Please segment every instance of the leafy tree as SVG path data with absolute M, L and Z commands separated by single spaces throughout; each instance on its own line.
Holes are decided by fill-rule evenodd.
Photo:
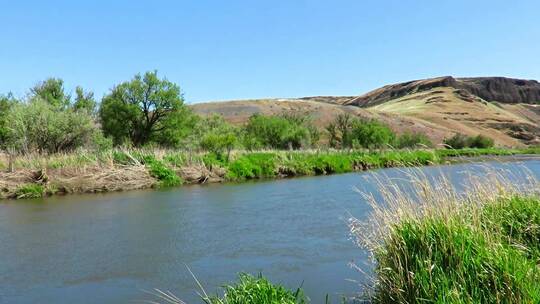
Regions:
M 392 144 L 395 139 L 395 135 L 393 131 L 386 125 L 382 123 L 375 120 L 356 120 L 354 124 L 351 134 L 352 140 L 358 143 L 361 147 L 368 148 L 381 148 L 386 147 Z
M 76 88 L 76 93 L 75 100 L 73 106 L 74 109 L 78 111 L 85 111 L 90 114 L 94 114 L 96 107 L 96 101 L 95 101 L 93 92 L 85 92 L 82 87 L 78 86 Z
M 344 113 L 337 116 L 326 128 L 326 129 L 329 134 L 329 143 L 332 147 L 339 148 L 379 148 L 391 145 L 394 143 L 396 137 L 394 133 L 387 125 L 375 120 L 361 119 L 355 117 L 348 113 Z
M 151 142 L 173 146 L 179 144 L 182 138 L 186 136 L 186 130 L 193 122 L 191 111 L 185 105 L 179 86 L 169 81 L 165 78 L 159 79 L 156 71 L 146 72 L 142 77 L 139 73 L 131 80 L 115 86 L 108 95 L 103 98 L 99 114 L 105 135 L 111 136 L 117 145 L 128 141 L 137 146 L 141 146 Z
M 56 107 L 66 108 L 70 105 L 71 101 L 71 96 L 65 93 L 64 84 L 63 80 L 59 78 L 49 78 L 37 84 L 29 91 L 31 95 L 30 99 L 40 98 L 41 99 Z

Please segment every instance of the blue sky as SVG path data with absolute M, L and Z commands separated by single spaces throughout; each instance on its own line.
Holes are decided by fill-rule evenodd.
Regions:
M 22 97 L 31 85 L 50 76 L 63 78 L 71 91 L 77 85 L 93 90 L 99 98 L 115 84 L 131 78 L 135 73 L 157 69 L 161 75 L 181 85 L 188 103 L 204 101 L 272 97 L 293 97 L 319 95 L 356 95 L 389 83 L 443 75 L 466 76 L 506 76 L 540 80 L 540 1 L 238 1 L 84 1 L 2 1 L 0 37 L 0 93 L 12 92 Z

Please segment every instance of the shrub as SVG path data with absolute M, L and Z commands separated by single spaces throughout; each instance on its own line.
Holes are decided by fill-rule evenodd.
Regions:
M 469 137 L 458 133 L 452 137 L 444 140 L 444 144 L 446 144 L 450 148 L 454 149 L 475 148 L 490 148 L 494 146 L 494 140 L 488 137 L 482 135 L 478 135 L 473 137 Z
M 397 138 L 395 146 L 400 149 L 404 148 L 427 147 L 431 147 L 434 145 L 433 144 L 425 134 L 419 133 L 413 133 L 407 132 L 397 137 Z
M 251 275 L 243 273 L 239 275 L 239 283 L 224 286 L 224 293 L 223 297 L 216 296 L 202 299 L 208 304 L 249 304 L 253 303 L 262 304 L 303 304 L 308 302 L 300 288 L 294 292 L 280 285 L 274 284 L 260 274 L 256 277 Z
M 158 179 L 160 183 L 159 184 L 160 187 L 171 187 L 180 185 L 182 182 L 181 178 L 171 169 L 166 166 L 162 162 L 158 160 L 153 156 L 144 156 L 144 164 L 148 167 L 150 175 Z
M 494 146 L 494 140 L 488 137 L 481 135 L 477 135 L 477 136 L 469 138 L 467 143 L 468 147 L 475 148 L 490 148 Z
M 284 149 L 296 149 L 309 147 L 316 143 L 319 137 L 318 131 L 311 123 L 308 115 L 286 114 L 279 116 L 266 116 L 255 113 L 249 120 L 244 129 L 244 137 L 243 142 L 245 147 L 249 149 L 267 148 Z
M 35 99 L 27 103 L 20 103 L 13 106 L 9 110 L 6 123 L 8 127 L 7 138 L 7 145 L 21 152 L 26 153 L 35 151 L 53 153 L 57 152 L 70 151 L 83 146 L 89 145 L 93 137 L 99 129 L 89 114 L 71 109 L 63 109 L 48 103 L 40 99 Z
M 351 133 L 351 139 L 355 141 L 360 147 L 369 148 L 380 148 L 387 147 L 393 143 L 395 139 L 395 133 L 386 125 L 382 123 L 375 120 L 359 120 L 354 123 Z
M 326 128 L 329 135 L 329 145 L 336 148 L 381 148 L 393 145 L 396 137 L 395 133 L 385 124 L 373 119 L 369 119 L 357 118 L 347 113 L 337 116 Z M 419 139 L 420 135 L 414 138 Z

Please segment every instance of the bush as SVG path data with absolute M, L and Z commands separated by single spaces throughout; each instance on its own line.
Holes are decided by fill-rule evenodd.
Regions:
M 181 178 L 171 169 L 166 166 L 160 161 L 156 159 L 152 156 L 144 156 L 144 164 L 148 167 L 150 175 L 158 179 L 160 183 L 159 184 L 160 187 L 171 187 L 180 185 L 182 182 Z
M 300 115 L 290 114 L 278 116 L 266 116 L 255 113 L 249 120 L 244 129 L 244 138 L 243 142 L 245 147 L 249 149 L 269 148 L 282 149 L 296 149 L 309 147 L 316 143 L 319 138 L 319 134 L 317 130 L 311 123 L 306 115 Z
M 458 133 L 452 137 L 444 140 L 444 144 L 446 144 L 450 148 L 454 149 L 475 148 L 490 148 L 494 146 L 494 140 L 488 137 L 482 135 L 478 135 L 474 137 L 469 137 Z
M 349 114 L 343 114 L 336 117 L 334 121 L 329 124 L 326 128 L 329 135 L 329 145 L 336 148 L 368 148 L 368 149 L 389 147 L 394 144 L 396 137 L 395 133 L 385 124 L 373 119 L 362 119 L 354 117 Z M 415 139 L 419 139 L 418 135 Z
M 408 148 L 427 147 L 431 147 L 434 145 L 433 144 L 425 134 L 419 133 L 413 133 L 407 132 L 405 133 L 404 133 L 398 137 L 395 144 L 396 148 Z
M 478 135 L 474 137 L 470 137 L 468 140 L 468 147 L 475 148 L 490 148 L 494 146 L 494 140 L 488 137 L 482 135 Z
M 7 115 L 6 122 L 8 131 L 7 134 L 7 145 L 22 153 L 28 153 L 34 151 L 52 153 L 70 151 L 90 144 L 94 135 L 100 131 L 90 115 L 85 112 L 81 112 L 70 109 L 63 109 L 52 105 L 40 99 L 35 99 L 28 103 L 20 103 L 11 107 Z
M 225 291 L 223 297 L 216 296 L 202 299 L 208 304 L 292 304 L 303 304 L 308 302 L 300 288 L 294 292 L 280 285 L 273 284 L 267 279 L 261 275 L 255 277 L 251 275 L 243 273 L 239 275 L 239 282 L 233 285 L 228 285 L 224 286 Z

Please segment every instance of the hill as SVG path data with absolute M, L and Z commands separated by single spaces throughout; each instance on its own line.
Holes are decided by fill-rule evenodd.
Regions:
M 388 85 L 359 96 L 323 96 L 287 99 L 265 99 L 202 103 L 191 106 L 198 114 L 205 115 L 216 113 L 223 115 L 227 121 L 237 124 L 244 123 L 252 114 L 259 113 L 268 115 L 294 111 L 311 115 L 318 126 L 323 127 L 341 113 L 349 113 L 356 116 L 379 119 L 387 123 L 398 133 L 409 131 L 425 133 L 436 144 L 442 143 L 443 139 L 457 133 L 472 135 L 482 134 L 492 137 L 498 146 L 519 146 L 540 144 L 540 83 L 534 80 L 524 80 L 499 77 L 458 78 L 446 77 L 418 80 L 398 84 Z

